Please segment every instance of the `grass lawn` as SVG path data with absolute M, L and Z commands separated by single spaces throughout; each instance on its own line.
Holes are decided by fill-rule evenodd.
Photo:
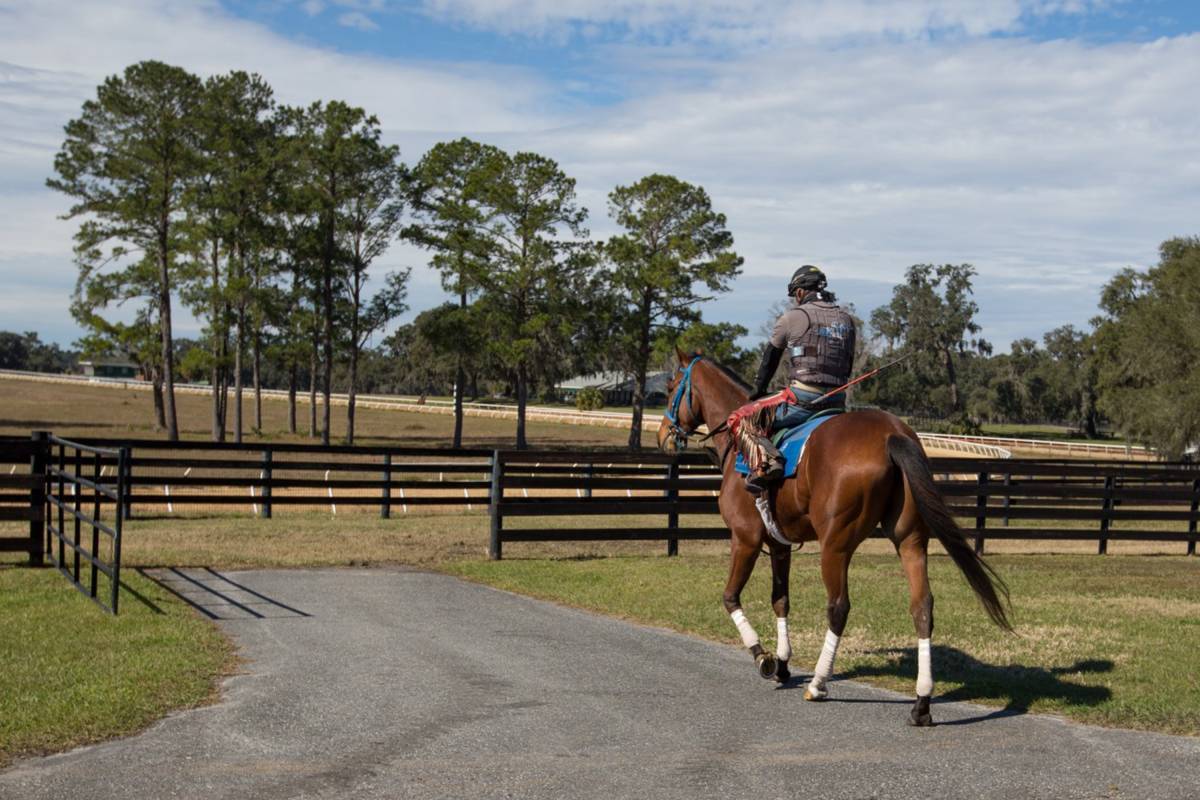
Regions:
M 78 592 L 54 569 L 34 569 L 0 566 L 0 768 L 18 756 L 52 752 L 137 731 L 175 709 L 196 706 L 214 699 L 216 681 L 237 664 L 231 646 L 215 627 L 200 619 L 191 609 L 157 585 L 130 570 L 123 574 L 124 589 L 119 617 L 108 616 Z
M 1093 439 L 1083 435 L 1074 429 L 1058 425 L 1013 423 L 988 423 L 983 425 L 983 435 L 992 436 L 1049 440 L 1069 440 L 1090 441 L 1103 444 L 1125 444 L 1126 440 L 1118 436 L 1102 436 Z
M 487 561 L 487 515 L 420 512 L 384 520 L 369 514 L 288 513 L 270 520 L 233 516 L 133 520 L 126 528 L 123 610 L 117 619 L 104 615 L 53 570 L 0 567 L 0 762 L 135 731 L 172 709 L 204 703 L 235 662 L 218 630 L 135 570 L 137 566 L 209 566 L 225 568 L 408 564 L 437 570 L 549 600 L 733 644 L 738 638 L 719 601 L 728 566 L 726 542 L 681 542 L 681 557 L 666 559 L 664 543 L 507 544 L 505 561 Z M 970 700 L 1016 711 L 1053 712 L 1086 722 L 1200 735 L 1200 559 L 1172 556 L 1074 554 L 1066 542 L 1055 555 L 999 553 L 990 557 L 1012 586 L 1017 637 L 993 628 L 948 559 L 936 555 L 931 564 L 936 595 L 935 672 L 938 698 Z M 907 589 L 897 560 L 885 541 L 865 542 L 850 571 L 853 609 L 838 664 L 838 675 L 911 693 L 915 676 L 914 635 L 907 610 Z M 824 595 L 812 546 L 797 553 L 792 582 L 795 672 L 810 670 L 825 630 Z M 751 620 L 769 642 L 768 565 L 763 559 L 744 597 Z M 612 519 L 617 524 L 655 525 L 659 518 Z M 562 525 L 562 520 L 533 518 L 527 524 Z M 746 681 L 759 681 L 747 656 Z M 683 519 L 683 524 L 711 524 L 712 519 Z

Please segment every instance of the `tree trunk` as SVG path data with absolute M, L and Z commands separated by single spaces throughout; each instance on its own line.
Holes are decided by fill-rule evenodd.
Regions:
M 164 409 L 163 388 L 161 370 L 154 369 L 150 371 L 152 386 L 153 404 L 155 420 L 155 430 L 159 431 L 164 430 L 166 426 Z
M 216 443 L 224 440 L 224 428 L 222 394 L 223 385 L 224 355 L 222 351 L 226 336 L 223 328 L 225 321 L 220 300 L 220 259 L 218 239 L 214 236 L 211 253 L 212 281 L 210 289 L 212 299 L 211 320 L 212 354 L 211 382 L 212 400 L 211 438 Z
M 221 367 L 220 378 L 221 382 L 219 398 L 220 410 L 220 441 L 226 441 L 228 421 L 229 385 L 230 378 L 228 365 L 229 337 L 229 332 L 226 327 L 221 342 Z M 228 319 L 228 307 L 222 310 Z
M 309 421 L 309 437 L 314 439 L 317 435 L 317 393 L 318 371 L 318 336 L 314 334 L 313 345 L 310 354 L 309 402 L 310 406 Z
M 347 421 L 346 444 L 353 444 L 356 403 L 357 376 L 360 348 L 360 318 L 362 282 L 361 277 L 363 273 L 359 268 L 360 264 L 356 251 L 355 271 L 352 286 L 352 292 L 353 310 L 351 319 L 350 342 L 350 356 L 347 399 Z
M 346 444 L 354 444 L 357 377 L 357 372 L 359 357 L 359 347 L 353 342 L 351 348 L 349 371 Z
M 235 407 L 234 422 L 234 441 L 240 444 L 243 440 L 243 368 L 242 360 L 245 344 L 245 308 L 243 303 L 238 310 L 238 329 L 234 361 L 234 382 L 235 387 L 234 396 Z
M 517 376 L 516 391 L 518 407 L 518 412 L 516 434 L 516 447 L 520 450 L 527 449 L 526 432 L 526 412 L 528 385 L 525 363 L 520 363 L 517 369 Z
M 640 338 L 635 369 L 635 384 L 631 424 L 628 442 L 629 450 L 637 450 L 641 448 L 641 438 L 645 399 L 646 377 L 650 355 L 650 307 L 651 303 L 649 294 L 644 294 L 642 300 L 640 328 Z
M 261 326 L 256 323 L 253 338 L 252 375 L 255 405 L 254 430 L 261 435 L 262 429 L 262 396 L 261 373 Z
M 212 394 L 211 398 L 212 412 L 211 427 L 212 425 L 211 437 L 214 442 L 221 442 L 224 438 L 224 428 L 221 416 L 222 409 L 221 398 L 222 385 L 221 368 L 219 364 L 219 346 L 214 343 L 213 352 L 214 362 L 211 371 L 211 388 Z
M 298 374 L 298 368 L 294 358 L 290 365 L 289 374 L 288 397 L 288 432 L 292 434 L 297 434 L 296 409 Z
M 1098 414 L 1096 407 L 1097 398 L 1095 392 L 1088 388 L 1083 391 L 1083 412 L 1085 431 L 1089 438 L 1097 438 L 1098 434 L 1097 426 Z
M 943 362 L 946 370 L 952 410 L 956 412 L 961 410 L 958 387 L 956 380 L 956 372 L 951 351 L 949 350 L 942 350 Z
M 323 361 L 322 390 L 324 406 L 323 411 L 323 425 L 321 433 L 322 444 L 330 445 L 331 411 L 331 383 L 333 363 L 333 319 L 334 315 L 332 277 L 332 263 L 327 263 L 324 273 L 323 298 L 324 309 L 323 342 Z
M 461 449 L 462 443 L 463 419 L 463 397 L 465 390 L 465 375 L 464 354 L 460 351 L 457 359 L 454 398 L 454 412 L 455 420 L 452 447 Z M 465 287 L 465 279 L 460 272 L 460 308 L 465 310 L 467 306 L 467 293 Z
M 164 419 L 167 439 L 171 441 L 177 441 L 179 437 L 174 391 L 174 361 L 171 313 L 170 282 L 166 229 L 164 224 L 160 235 L 159 272 L 159 296 L 158 301 L 162 346 Z
M 454 392 L 454 410 L 455 420 L 452 446 L 457 449 L 462 447 L 463 419 L 463 404 L 465 388 L 466 375 L 463 363 L 463 358 L 460 353 L 458 360 Z
M 333 363 L 334 309 L 333 278 L 336 214 L 338 191 L 337 173 L 333 172 L 329 177 L 328 190 L 329 198 L 329 206 L 326 211 L 327 217 L 324 221 L 324 240 L 322 250 L 323 283 L 322 294 L 324 309 L 324 372 L 322 379 L 324 406 L 323 415 L 322 444 L 330 445 L 331 409 L 331 382 Z

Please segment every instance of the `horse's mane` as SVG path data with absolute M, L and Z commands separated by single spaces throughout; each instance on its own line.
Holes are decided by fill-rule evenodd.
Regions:
M 721 363 L 710 357 L 698 352 L 693 354 L 693 358 L 698 357 L 715 367 L 719 370 L 739 388 L 748 395 L 753 393 L 753 388 L 733 368 Z

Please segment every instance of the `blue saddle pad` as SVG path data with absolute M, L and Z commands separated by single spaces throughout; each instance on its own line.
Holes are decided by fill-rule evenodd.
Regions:
M 802 458 L 805 446 L 813 431 L 822 424 L 843 412 L 839 410 L 820 412 L 800 425 L 777 432 L 771 437 L 785 459 L 785 478 L 794 476 Z M 740 452 L 736 457 L 735 470 L 740 474 L 745 475 L 749 474 L 749 468 Z

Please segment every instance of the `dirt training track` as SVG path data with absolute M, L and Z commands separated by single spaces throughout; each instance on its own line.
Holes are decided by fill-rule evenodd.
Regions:
M 759 679 L 741 648 L 715 644 L 511 595 L 444 576 L 409 570 L 331 570 L 228 573 L 193 570 L 152 573 L 219 621 L 237 641 L 246 660 L 243 673 L 228 680 L 216 706 L 174 715 L 138 736 L 49 758 L 25 760 L 0 776 L 0 798 L 115 797 L 124 798 L 456 798 L 849 798 L 1194 798 L 1200 766 L 1200 739 L 1109 730 L 964 704 L 934 704 L 935 729 L 906 729 L 909 697 L 837 681 L 830 703 L 804 703 L 797 688 L 777 688 Z M 814 654 L 797 654 L 796 669 L 804 671 Z

